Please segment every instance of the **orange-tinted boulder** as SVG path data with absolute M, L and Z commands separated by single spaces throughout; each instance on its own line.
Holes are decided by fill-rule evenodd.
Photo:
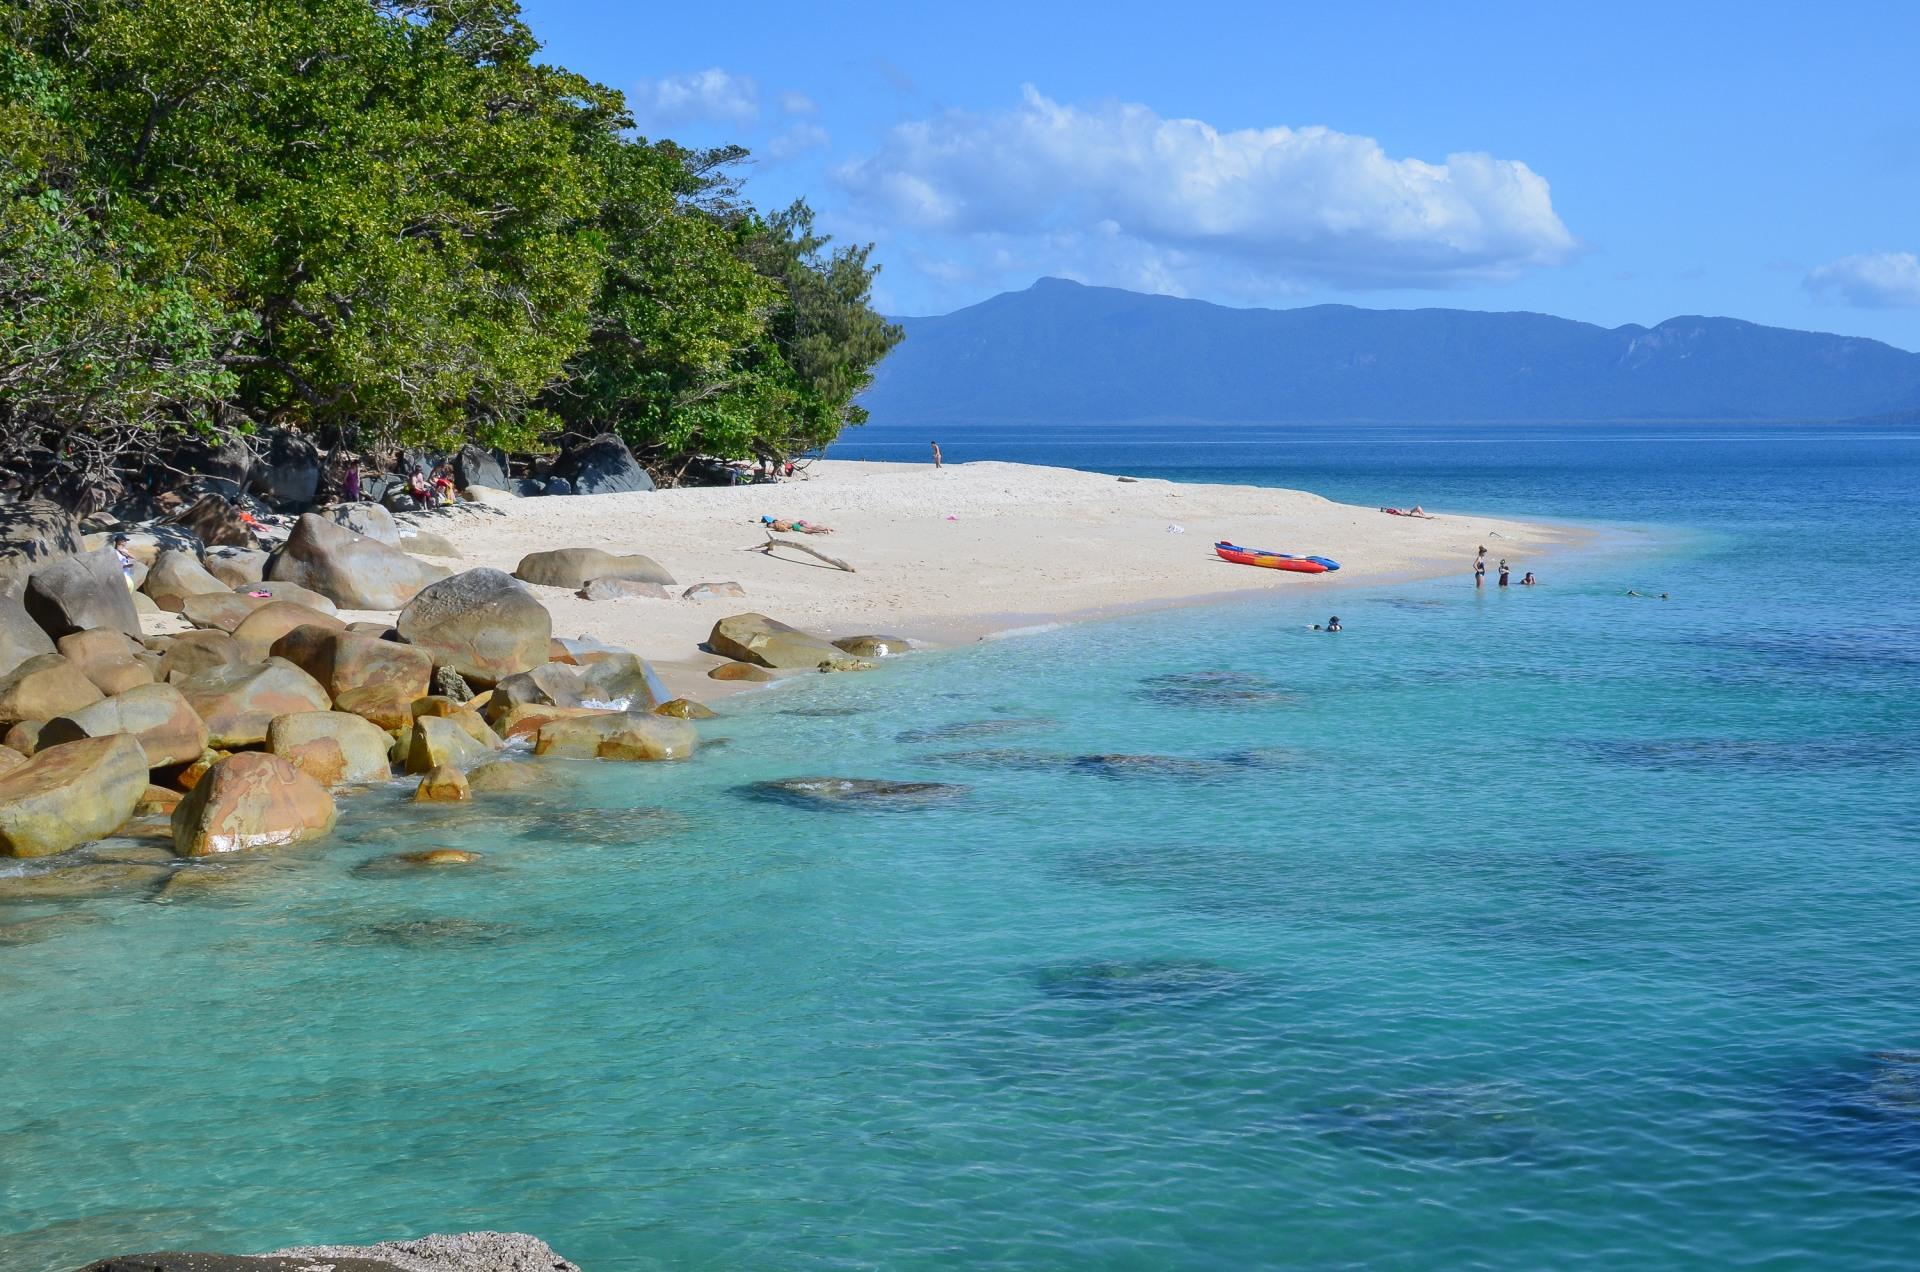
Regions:
M 329 830 L 337 816 L 333 799 L 326 789 L 283 757 L 262 752 L 245 752 L 229 756 L 213 765 L 176 808 L 172 816 L 174 851 L 181 856 L 196 857 L 238 850 L 285 845 Z
M 33 857 L 56 854 L 110 834 L 131 817 L 148 785 L 146 756 L 137 741 L 123 734 L 44 747 L 25 763 L 0 776 L 0 856 Z
M 230 750 L 264 743 L 271 723 L 277 717 L 298 712 L 328 710 L 332 704 L 324 689 L 302 670 L 283 659 L 269 658 L 265 662 L 213 668 L 178 682 L 175 686 L 207 725 L 211 747 Z

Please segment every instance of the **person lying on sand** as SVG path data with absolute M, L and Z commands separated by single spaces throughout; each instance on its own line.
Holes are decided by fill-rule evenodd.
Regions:
M 1417 504 L 1405 511 L 1396 507 L 1383 507 L 1379 510 L 1389 515 L 1427 519 L 1436 519 L 1431 514 L 1427 514 L 1421 506 Z
M 833 528 L 801 520 L 787 520 L 764 515 L 760 518 L 762 525 L 776 532 L 795 532 L 812 535 L 823 535 L 833 533 Z

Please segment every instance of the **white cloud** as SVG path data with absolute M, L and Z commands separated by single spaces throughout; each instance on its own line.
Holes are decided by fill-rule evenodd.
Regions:
M 1579 246 L 1553 209 L 1548 183 L 1524 163 L 1477 152 L 1450 154 L 1443 164 L 1389 157 L 1375 140 L 1318 127 L 1219 130 L 1199 120 L 1164 119 L 1145 106 L 1116 102 L 1088 108 L 1058 104 L 1028 86 L 1018 107 L 999 113 L 954 112 L 893 127 L 877 152 L 838 166 L 834 176 L 866 204 L 911 227 L 943 235 L 1072 235 L 1082 242 L 1099 241 L 1136 276 L 1229 266 L 1267 291 L 1309 281 L 1357 287 L 1425 287 L 1512 278 L 1528 269 L 1567 261 Z
M 1803 280 L 1803 287 L 1822 299 L 1863 308 L 1897 308 L 1920 307 L 1920 258 L 1911 252 L 1882 252 L 1850 255 L 1812 270 Z
M 777 99 L 780 110 L 785 114 L 791 116 L 814 115 L 818 110 L 817 104 L 806 94 L 794 91 L 784 91 L 778 95 Z
M 782 161 L 808 150 L 824 147 L 830 144 L 831 138 L 827 130 L 817 124 L 804 120 L 795 123 L 784 132 L 774 137 L 766 147 L 767 154 L 774 161 Z
M 717 67 L 640 82 L 628 96 L 631 108 L 642 131 L 691 123 L 753 124 L 759 117 L 759 88 L 752 78 L 731 73 Z

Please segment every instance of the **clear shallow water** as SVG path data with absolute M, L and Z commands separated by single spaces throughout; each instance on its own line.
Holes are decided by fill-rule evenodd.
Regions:
M 1348 432 L 1305 444 L 1240 439 L 1223 462 L 1165 439 L 1025 436 L 996 456 L 1204 479 L 1278 480 L 1357 500 L 1591 518 L 1657 530 L 1660 548 L 1553 564 L 1542 589 L 1475 592 L 1462 579 L 1340 595 L 1341 636 L 1306 631 L 1329 607 L 1305 585 L 1256 603 L 1082 627 L 733 701 L 690 766 L 581 766 L 526 805 L 484 804 L 423 828 L 389 791 L 359 797 L 338 836 L 220 901 L 95 903 L 100 921 L 0 955 L 0 1268 L 62 1268 L 116 1248 L 181 1244 L 234 1249 L 487 1226 L 536 1231 L 592 1270 L 698 1267 L 1908 1267 L 1920 1217 L 1919 612 L 1912 597 L 1920 443 L 1907 434 L 1778 430 L 1701 440 L 1519 432 L 1420 441 Z M 811 811 L 743 797 L 744 783 L 813 772 L 957 782 L 963 796 L 903 812 Z M 365 859 L 435 842 L 482 849 L 491 868 L 419 879 L 356 874 Z M 1081 756 L 1177 756 L 1176 772 Z

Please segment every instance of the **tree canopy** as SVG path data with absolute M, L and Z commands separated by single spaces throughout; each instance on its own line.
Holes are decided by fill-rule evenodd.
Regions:
M 870 309 L 870 248 L 832 248 L 803 204 L 763 215 L 740 198 L 737 149 L 698 151 L 635 136 L 620 93 L 537 60 L 538 43 L 508 0 L 0 0 L 0 451 L 39 473 L 96 481 L 130 469 L 182 436 L 291 425 L 326 439 L 443 448 L 465 440 L 522 451 L 580 434 L 616 431 L 655 469 L 670 473 L 691 454 L 781 455 L 823 445 L 864 415 L 852 400 L 900 333 Z

